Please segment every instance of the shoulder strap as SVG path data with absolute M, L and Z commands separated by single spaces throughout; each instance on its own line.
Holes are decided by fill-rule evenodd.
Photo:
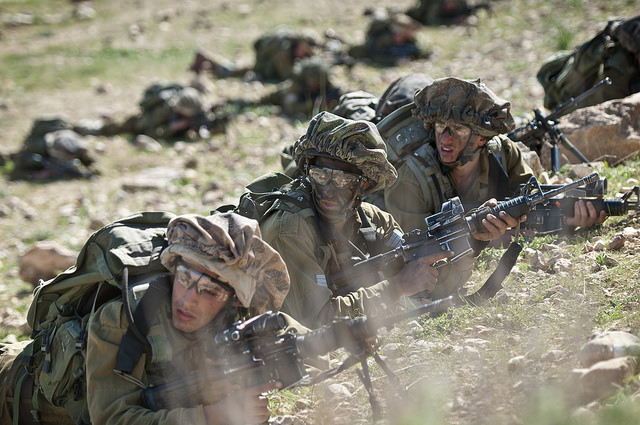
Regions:
M 433 204 L 439 207 L 450 198 L 455 196 L 452 184 L 442 171 L 439 162 L 435 160 L 435 154 L 432 144 L 427 144 L 421 148 L 411 156 L 407 156 L 406 161 L 407 166 L 411 169 L 423 190 L 424 197 L 431 197 Z M 424 191 L 428 188 L 429 192 Z
M 359 231 L 363 238 L 368 251 L 371 256 L 376 255 L 384 251 L 382 247 L 376 231 L 368 217 L 364 212 L 362 208 L 358 206 L 357 211 L 358 215 L 362 223 L 362 225 Z
M 493 138 L 487 142 L 489 165 L 489 197 L 493 197 L 499 200 L 504 199 L 513 195 L 510 191 L 510 179 L 506 170 L 505 167 L 506 156 L 504 150 L 504 145 L 500 137 Z
M 131 306 L 129 300 L 129 295 L 127 273 L 123 273 L 123 282 L 122 286 L 123 296 L 123 301 L 129 322 L 129 325 L 126 333 L 123 337 L 118 350 L 116 370 L 130 375 L 146 348 L 149 344 L 146 335 L 148 334 L 150 327 L 157 315 L 158 309 L 161 304 L 163 299 L 169 291 L 170 285 L 170 274 L 163 274 L 157 277 L 148 283 L 148 288 L 132 314 Z

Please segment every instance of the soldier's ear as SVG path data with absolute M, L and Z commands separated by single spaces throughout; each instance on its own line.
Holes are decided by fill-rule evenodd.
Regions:
M 478 142 L 478 147 L 481 147 L 485 145 L 488 141 L 486 137 L 485 136 L 477 135 L 476 135 Z
M 360 194 L 364 194 L 371 186 L 371 184 L 369 181 L 363 180 L 360 185 Z

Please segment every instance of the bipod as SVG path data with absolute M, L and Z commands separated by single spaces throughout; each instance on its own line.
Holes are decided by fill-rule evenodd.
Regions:
M 582 162 L 591 167 L 591 163 L 566 137 L 558 127 L 556 122 L 549 120 L 542 114 L 540 110 L 536 108 L 534 111 L 536 119 L 545 127 L 551 146 L 551 167 L 552 173 L 557 173 L 560 169 L 560 152 L 559 145 L 563 145 L 569 150 Z

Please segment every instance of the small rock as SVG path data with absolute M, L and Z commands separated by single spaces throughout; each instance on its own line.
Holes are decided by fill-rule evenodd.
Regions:
M 610 250 L 618 250 L 622 249 L 625 243 L 626 239 L 624 235 L 625 234 L 620 233 L 616 234 L 615 234 L 607 245 L 607 249 Z
M 606 246 L 604 241 L 602 240 L 598 240 L 594 242 L 593 249 L 594 251 L 601 252 L 605 250 Z
M 512 358 L 508 360 L 507 368 L 509 372 L 515 372 L 523 369 L 525 365 L 525 356 L 517 356 Z

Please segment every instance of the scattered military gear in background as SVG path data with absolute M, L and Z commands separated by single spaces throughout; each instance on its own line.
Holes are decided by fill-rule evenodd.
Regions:
M 306 119 L 322 111 L 330 110 L 336 106 L 342 93 L 341 89 L 334 86 L 330 79 L 330 70 L 328 65 L 319 57 L 309 57 L 298 62 L 294 68 L 294 76 L 278 85 L 274 91 L 264 96 L 259 100 L 258 104 L 279 106 L 284 114 L 292 118 L 301 118 Z
M 43 116 L 35 119 L 30 132 L 25 139 L 21 150 L 11 155 L 13 166 L 10 176 L 13 179 L 53 180 L 67 178 L 86 178 L 99 173 L 93 166 L 95 161 L 91 154 L 89 143 L 79 134 L 74 130 L 74 126 L 64 118 L 53 116 Z
M 336 115 L 353 120 L 357 120 L 374 121 L 376 114 L 376 110 L 379 101 L 377 97 L 372 94 L 361 90 L 350 92 L 344 94 L 339 98 L 337 107 L 336 105 L 331 112 Z
M 573 51 L 560 51 L 552 56 L 542 65 L 537 74 L 537 78 L 545 91 L 544 104 L 545 108 L 552 109 L 585 91 L 604 78 L 609 76 L 612 84 L 603 88 L 597 93 L 587 98 L 578 105 L 579 108 L 598 104 L 611 99 L 622 98 L 640 91 L 640 15 L 627 20 L 619 19 L 609 21 L 606 27 L 589 40 L 579 45 Z
M 225 59 L 201 50 L 197 51 L 193 63 L 188 69 L 198 74 L 208 73 L 217 78 L 223 78 L 234 77 L 241 78 L 253 73 L 255 78 L 264 81 L 280 82 L 292 77 L 294 73 L 294 67 L 298 60 L 316 55 L 316 49 L 320 44 L 319 37 L 309 31 L 295 32 L 285 26 L 277 27 L 274 31 L 265 33 L 254 42 L 255 62 L 253 66 L 239 66 Z
M 475 15 L 477 10 L 482 9 L 490 10 L 490 3 L 470 0 L 417 0 L 416 4 L 405 12 L 409 16 L 426 26 L 441 25 L 451 25 L 472 24 L 477 20 Z
M 424 59 L 430 57 L 430 52 L 422 49 L 417 45 L 416 32 L 421 27 L 419 23 L 407 15 L 400 13 L 391 13 L 387 11 L 377 11 L 372 14 L 372 19 L 367 30 L 364 44 L 353 46 L 349 49 L 349 55 L 356 59 L 367 60 L 379 65 L 390 66 L 397 65 L 403 61 L 415 59 Z
M 136 135 L 143 134 L 153 138 L 167 140 L 179 137 L 198 138 L 205 138 L 213 134 L 224 133 L 228 121 L 227 117 L 217 116 L 206 106 L 203 94 L 194 88 L 171 82 L 159 81 L 146 88 L 139 103 L 140 112 L 126 119 L 122 122 L 107 122 L 95 134 L 110 136 L 125 133 L 130 133 Z

